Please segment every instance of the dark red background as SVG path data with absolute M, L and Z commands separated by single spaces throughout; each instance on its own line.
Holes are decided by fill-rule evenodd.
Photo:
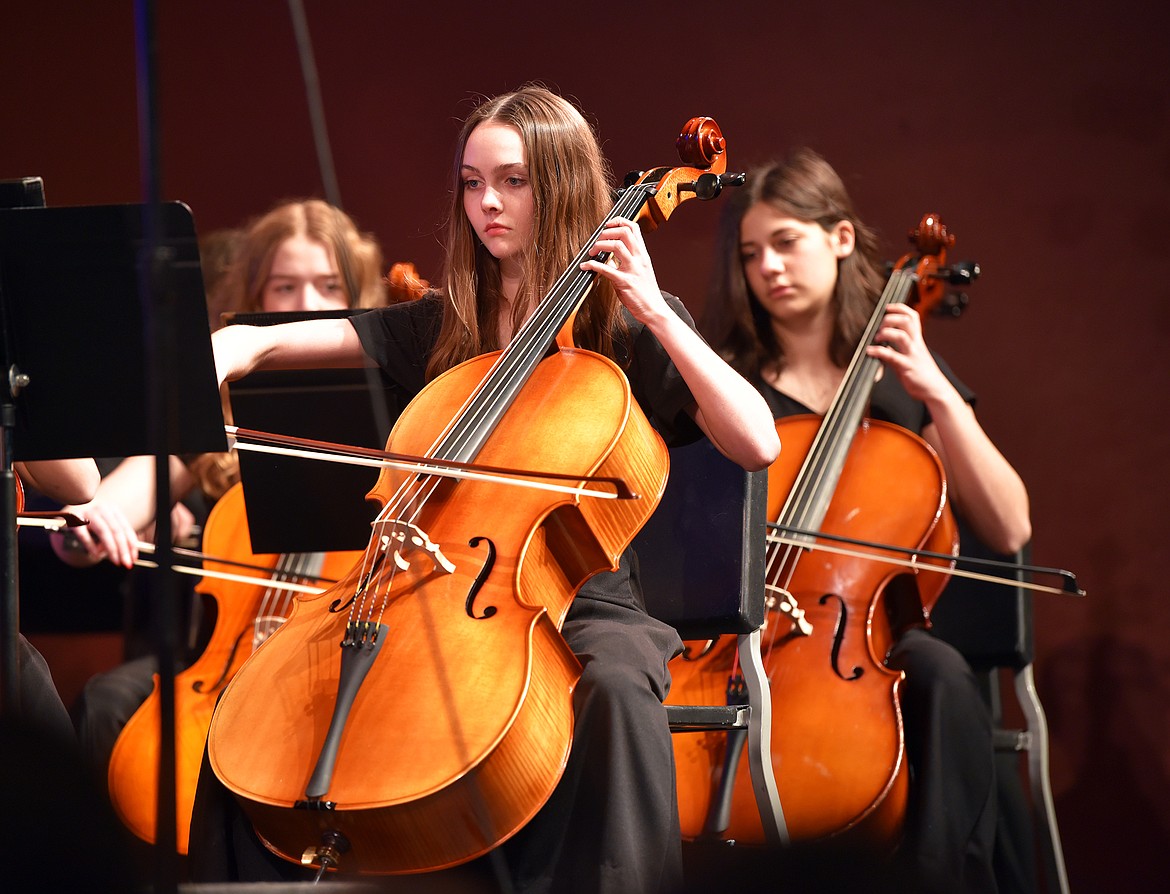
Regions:
M 1170 455 L 1165 347 L 1170 330 L 1166 207 L 1170 192 L 1166 15 L 1160 4 L 1138 2 L 1035 4 L 787 4 L 753 0 L 732 4 L 650 2 L 566 7 L 544 2 L 442 4 L 307 0 L 308 17 L 343 206 L 383 243 L 388 260 L 414 260 L 423 276 L 435 276 L 453 136 L 472 99 L 537 79 L 574 98 L 594 118 L 615 172 L 673 163 L 676 131 L 692 115 L 712 115 L 725 131 L 731 168 L 742 168 L 800 142 L 815 146 L 843 173 L 864 218 L 880 229 L 891 258 L 901 253 L 906 231 L 927 211 L 938 211 L 959 239 L 952 257 L 977 259 L 984 270 L 963 320 L 931 322 L 927 337 L 978 392 L 984 426 L 1023 475 L 1033 495 L 1035 561 L 1077 570 L 1090 596 L 1036 598 L 1038 686 L 1052 725 L 1052 778 L 1073 891 L 1142 890 L 1164 882 L 1170 827 L 1170 604 L 1161 585 L 1167 493 L 1162 464 Z M 283 198 L 323 193 L 292 25 L 286 3 L 173 0 L 160 6 L 157 31 L 163 192 L 192 206 L 200 232 L 236 224 Z M 0 177 L 43 175 L 51 204 L 115 203 L 141 200 L 135 35 L 131 4 L 47 2 L 6 4 L 0 60 Z M 650 242 L 661 284 L 697 310 L 701 304 L 716 208 L 689 203 Z

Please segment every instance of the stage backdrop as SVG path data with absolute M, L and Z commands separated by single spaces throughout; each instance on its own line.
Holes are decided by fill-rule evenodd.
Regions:
M 308 20 L 342 204 L 384 247 L 388 260 L 413 260 L 424 277 L 437 277 L 454 135 L 474 100 L 537 79 L 575 99 L 594 120 L 616 173 L 674 163 L 677 129 L 692 115 L 714 116 L 724 129 L 732 168 L 760 162 L 797 143 L 815 146 L 842 172 L 864 218 L 881 231 L 889 258 L 903 252 L 907 230 L 927 211 L 940 213 L 958 239 L 952 256 L 977 260 L 984 269 L 962 320 L 929 322 L 928 339 L 977 392 L 983 425 L 1027 480 L 1033 503 L 1035 561 L 1079 571 L 1088 599 L 1040 595 L 1036 600 L 1038 688 L 1049 714 L 1056 804 L 1074 891 L 1145 890 L 1163 881 L 1170 830 L 1170 604 L 1161 585 L 1167 492 L 1162 465 L 1169 456 L 1166 346 L 1170 328 L 1170 291 L 1164 263 L 1170 238 L 1170 90 L 1165 74 L 1167 12 L 1161 5 L 1140 2 L 1036 4 L 790 4 L 752 0 L 730 5 L 652 2 L 566 8 L 544 2 L 438 4 L 307 0 Z M 201 232 L 236 225 L 283 198 L 325 194 L 287 3 L 175 0 L 157 5 L 163 196 L 190 204 Z M 124 203 L 142 198 L 133 4 L 49 2 L 6 4 L 0 177 L 43 175 L 51 204 Z M 662 286 L 701 310 L 717 206 L 691 202 L 649 241 Z

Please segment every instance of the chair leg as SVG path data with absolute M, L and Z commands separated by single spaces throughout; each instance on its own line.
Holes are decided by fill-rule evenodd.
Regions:
M 748 747 L 749 767 L 757 802 L 767 841 L 787 846 L 790 841 L 779 797 L 772 764 L 770 742 L 772 725 L 770 688 L 761 657 L 761 629 L 757 629 L 738 637 L 739 660 L 751 708 L 748 723 Z
M 1028 750 L 1029 777 L 1036 831 L 1043 855 L 1046 890 L 1069 894 L 1069 887 L 1050 785 L 1048 735 L 1046 717 L 1035 689 L 1032 665 L 1028 664 L 1015 673 L 1016 696 L 1023 712 L 1031 739 Z

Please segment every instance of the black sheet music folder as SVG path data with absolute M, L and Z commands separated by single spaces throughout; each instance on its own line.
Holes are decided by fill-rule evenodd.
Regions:
M 211 349 L 195 225 L 189 207 L 174 201 L 159 206 L 159 246 L 169 254 L 161 287 L 170 300 L 162 311 L 143 300 L 144 206 L 138 204 L 0 208 L 0 290 L 7 336 L 3 368 L 14 365 L 30 379 L 16 401 L 15 458 L 22 460 L 83 456 L 112 457 L 146 453 L 188 453 L 224 451 L 226 444 Z M 171 356 L 165 357 L 170 374 L 163 383 L 166 404 L 179 408 L 156 451 L 151 418 L 150 382 L 160 373 L 148 354 L 156 333 L 150 313 L 167 313 L 160 330 L 175 335 Z
M 364 497 L 376 482 L 379 469 L 239 450 L 240 468 L 253 553 L 294 553 L 363 550 L 367 546 L 378 505 Z M 238 427 L 363 447 L 383 449 L 391 426 L 402 409 L 399 397 L 376 369 L 318 369 L 259 372 L 229 384 L 233 421 Z M 263 325 L 325 317 L 346 317 L 362 311 L 346 310 L 311 313 L 234 314 L 229 323 Z

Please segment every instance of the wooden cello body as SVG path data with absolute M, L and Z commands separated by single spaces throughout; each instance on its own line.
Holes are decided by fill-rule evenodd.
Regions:
M 264 567 L 272 569 L 273 578 L 322 588 L 321 579 L 337 580 L 357 562 L 361 552 L 340 552 L 300 555 L 252 554 L 242 487 L 236 483 L 214 506 L 204 527 L 203 546 L 206 557 L 216 556 L 231 563 L 205 558 L 205 569 L 239 574 L 238 562 L 258 567 L 252 583 L 204 576 L 195 590 L 216 600 L 215 627 L 202 653 L 190 667 L 176 674 L 175 683 L 177 850 L 187 852 L 194 794 L 215 701 L 249 655 L 286 619 L 292 600 L 288 592 L 261 583 Z M 138 837 L 152 844 L 156 838 L 157 787 L 160 738 L 159 677 L 155 675 L 153 692 L 128 721 L 115 743 L 107 772 L 110 800 L 122 822 Z
M 958 553 L 957 527 L 949 509 L 943 464 L 928 443 L 905 429 L 865 418 L 879 363 L 865 354 L 889 303 L 915 303 L 921 313 L 942 298 L 937 272 L 953 239 L 934 215 L 926 215 L 912 236 L 923 254 L 902 257 L 877 305 L 826 417 L 794 416 L 776 422 L 784 450 L 769 471 L 768 518 L 778 526 L 768 534 L 766 582 L 769 609 L 760 647 L 771 690 L 773 768 L 788 836 L 796 844 L 842 842 L 887 854 L 899 844 L 909 786 L 898 690 L 903 674 L 884 665 L 898 634 L 911 625 L 928 625 L 930 610 L 946 582 L 948 562 L 933 560 L 932 574 L 893 566 L 882 560 L 920 549 L 951 556 Z M 682 829 L 687 838 L 724 838 L 750 844 L 764 844 L 764 834 L 746 762 L 739 761 L 744 737 L 722 733 L 701 733 L 674 737 Z M 687 653 L 671 665 L 673 683 L 669 704 L 712 704 L 737 697 L 736 643 L 726 638 L 713 644 L 687 643 Z M 869 544 L 864 551 L 836 553 L 816 542 L 819 533 Z
M 616 566 L 620 555 L 658 503 L 667 476 L 667 450 L 634 400 L 624 375 L 614 362 L 571 346 L 571 322 L 593 279 L 579 268 L 592 245 L 586 245 L 504 350 L 465 362 L 436 378 L 407 406 L 390 435 L 386 451 L 486 467 L 526 468 L 568 477 L 581 484 L 600 478 L 620 478 L 639 499 L 609 499 L 511 486 L 493 480 L 442 478 L 420 471 L 383 470 L 372 493 L 384 505 L 365 556 L 344 580 L 320 597 L 300 598 L 288 622 L 243 667 L 222 697 L 209 730 L 209 753 L 216 776 L 235 794 L 266 846 L 287 860 L 362 873 L 410 873 L 442 868 L 473 859 L 513 835 L 546 801 L 563 772 L 572 739 L 572 692 L 581 667 L 558 631 L 573 597 L 588 576 Z M 695 196 L 698 170 L 662 169 L 624 191 L 610 216 L 636 218 L 648 207 L 660 223 L 683 198 L 677 186 L 685 181 Z M 724 150 L 721 135 L 685 134 L 691 146 Z M 701 189 L 715 195 L 721 165 Z
M 895 624 L 922 623 L 920 606 L 933 604 L 946 579 L 939 574 L 919 576 L 927 592 L 906 592 L 904 571 L 870 560 L 842 561 L 837 556 L 816 553 L 802 557 L 791 576 L 782 563 L 769 563 L 768 583 L 784 578 L 812 631 L 804 636 L 780 609 L 771 609 L 765 630 L 763 657 L 771 688 L 773 769 L 789 835 L 796 844 L 848 838 L 878 850 L 888 850 L 898 842 L 909 789 L 897 688 L 903 675 L 883 665 Z M 824 532 L 864 540 L 951 553 L 958 545 L 940 461 L 928 445 L 898 427 L 867 420 L 855 435 L 841 480 L 822 525 Z M 721 785 L 729 738 L 724 732 L 708 732 L 674 736 L 681 821 L 685 837 L 702 838 Z M 724 637 L 699 659 L 673 661 L 671 703 L 714 704 L 722 701 L 735 668 L 735 641 Z M 820 425 L 820 417 L 787 418 L 776 423 L 785 449 L 769 471 L 768 518 L 776 519 Z M 746 762 L 735 763 L 735 778 L 731 791 L 730 822 L 721 835 L 741 843 L 764 844 L 764 835 Z M 890 461 L 899 463 L 900 476 L 887 475 Z M 704 644 L 687 643 L 693 654 Z

